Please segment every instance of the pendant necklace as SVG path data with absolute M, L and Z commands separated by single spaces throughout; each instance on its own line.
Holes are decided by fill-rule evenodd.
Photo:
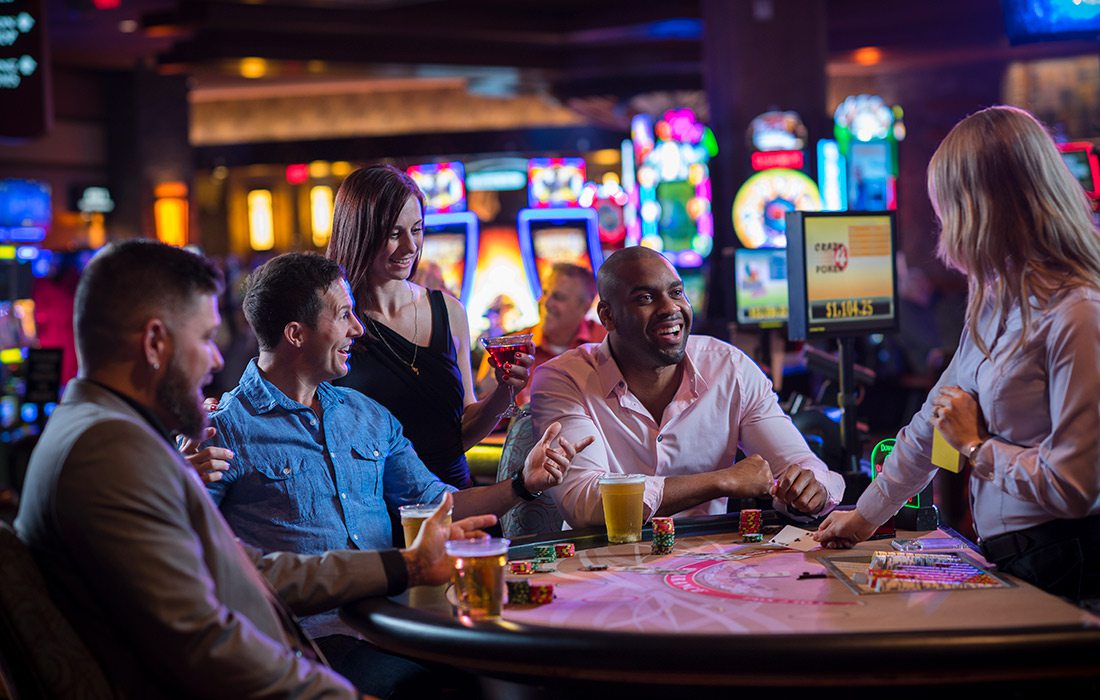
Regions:
M 419 376 L 421 370 L 415 365 L 419 346 L 416 341 L 418 336 L 418 306 L 408 280 L 404 280 L 410 293 L 410 298 L 414 308 L 414 324 L 412 361 L 406 361 L 388 342 L 385 337 L 380 331 L 374 319 L 365 313 L 363 314 L 371 324 L 376 336 L 381 339 L 384 345 L 387 349 L 399 362 L 408 367 L 415 376 Z

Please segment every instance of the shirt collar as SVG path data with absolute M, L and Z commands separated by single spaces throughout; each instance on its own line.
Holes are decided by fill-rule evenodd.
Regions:
M 264 377 L 258 367 L 257 358 L 252 358 L 241 377 L 240 386 L 241 392 L 258 413 L 266 413 L 279 408 L 286 411 L 296 411 L 307 407 L 291 399 Z M 318 396 L 323 410 L 327 410 L 335 405 L 344 403 L 344 399 L 329 382 L 322 382 L 318 387 Z
M 626 383 L 622 373 L 611 353 L 610 346 L 610 334 L 604 338 L 596 349 L 595 354 L 597 375 L 600 383 L 601 395 L 606 397 L 617 391 L 619 393 L 626 390 Z M 684 372 L 681 386 L 686 385 L 693 395 L 698 396 L 708 388 L 708 384 L 704 376 L 699 372 L 696 364 L 692 358 L 692 344 L 690 336 L 688 342 L 683 362 Z

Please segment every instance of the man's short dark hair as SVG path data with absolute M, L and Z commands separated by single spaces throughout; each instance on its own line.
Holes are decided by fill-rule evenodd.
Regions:
M 74 300 L 74 324 L 76 345 L 81 366 L 86 371 L 95 369 L 116 356 L 122 346 L 119 338 L 139 330 L 151 318 L 175 314 L 182 311 L 203 294 L 219 295 L 223 289 L 222 274 L 211 260 L 183 249 L 148 240 L 132 240 L 108 245 L 92 258 L 80 279 Z
M 243 305 L 245 317 L 255 333 L 261 350 L 270 351 L 277 347 L 287 324 L 296 321 L 315 329 L 322 306 L 321 296 L 333 282 L 344 277 L 343 270 L 336 262 L 315 254 L 299 253 L 288 253 L 274 258 L 252 272 L 247 281 Z

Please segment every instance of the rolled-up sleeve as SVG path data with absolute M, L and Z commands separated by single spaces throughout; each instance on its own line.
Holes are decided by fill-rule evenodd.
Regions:
M 750 369 L 744 372 L 746 403 L 740 425 L 740 444 L 744 454 L 759 454 L 768 462 L 773 474 L 778 477 L 790 467 L 796 465 L 812 472 L 816 480 L 826 488 L 827 502 L 816 515 L 824 515 L 840 504 L 844 493 L 844 481 L 841 475 L 830 470 L 809 448 L 804 438 L 787 415 L 779 407 L 777 398 L 767 379 L 755 365 L 749 365 Z M 779 511 L 795 517 L 802 517 L 790 512 L 784 504 L 773 500 L 773 506 Z
M 609 471 L 608 449 L 613 449 L 614 441 L 608 440 L 586 407 L 586 400 L 604 400 L 597 386 L 580 386 L 574 377 L 552 364 L 542 366 L 535 372 L 532 384 L 532 409 L 536 434 L 541 434 L 551 422 L 557 421 L 562 425 L 561 436 L 573 443 L 589 436 L 596 436 L 595 442 L 575 457 L 565 476 L 563 483 L 549 491 L 565 521 L 573 528 L 602 524 L 604 520 L 598 480 Z M 664 488 L 664 476 L 647 476 L 643 501 L 647 513 L 655 513 L 660 506 Z

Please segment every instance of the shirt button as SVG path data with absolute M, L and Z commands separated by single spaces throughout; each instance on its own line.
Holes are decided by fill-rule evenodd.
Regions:
M 663 435 L 658 435 L 656 439 L 657 442 L 659 443 L 663 441 Z
M 358 534 L 353 534 L 352 536 L 353 540 L 358 541 L 359 537 Z
M 301 650 L 295 650 L 295 656 L 300 658 L 304 655 L 303 654 Z
M 284 467 L 282 471 L 284 475 L 288 475 L 291 474 L 292 469 L 288 466 Z
M 378 450 L 374 450 L 373 452 L 373 456 L 377 457 L 380 456 L 380 452 Z
M 335 459 L 336 459 L 336 456 L 334 452 L 330 451 L 329 454 L 330 458 Z
M 317 422 L 316 419 L 312 418 L 310 418 L 309 421 L 310 426 L 316 426 Z
M 347 499 L 347 494 L 342 492 L 340 495 L 342 499 Z

